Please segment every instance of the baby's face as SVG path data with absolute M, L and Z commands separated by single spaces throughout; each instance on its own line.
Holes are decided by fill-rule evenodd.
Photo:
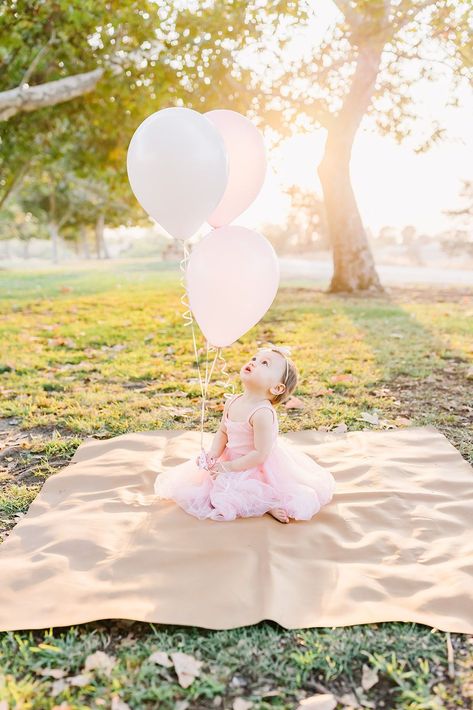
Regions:
M 269 394 L 269 389 L 282 382 L 285 374 L 286 366 L 286 361 L 283 355 L 274 351 L 268 350 L 266 351 L 260 351 L 249 360 L 240 370 L 240 375 L 243 383 L 253 389 L 259 389 L 264 393 Z

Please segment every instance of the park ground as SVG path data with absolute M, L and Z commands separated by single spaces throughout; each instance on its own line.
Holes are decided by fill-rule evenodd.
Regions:
M 422 625 L 393 622 L 346 627 L 287 630 L 270 621 L 239 629 L 220 631 L 107 619 L 74 627 L 0 634 L 0 708 L 179 708 L 233 708 L 295 708 L 304 697 L 331 691 L 340 701 L 337 707 L 406 708 L 410 710 L 471 707 L 473 696 L 473 636 L 446 633 Z M 200 391 L 190 329 L 186 327 L 178 265 L 137 259 L 30 271 L 0 271 L 0 541 L 6 539 L 48 477 L 66 465 L 81 442 L 88 436 L 106 438 L 127 432 L 165 428 L 200 428 Z M 390 286 L 383 296 L 328 294 L 316 282 L 300 279 L 282 280 L 276 299 L 260 323 L 223 352 L 229 374 L 236 373 L 255 347 L 266 341 L 290 345 L 301 376 L 293 406 L 279 410 L 280 432 L 309 428 L 361 430 L 432 424 L 442 431 L 467 461 L 473 464 L 473 289 L 466 286 Z M 181 651 L 204 662 L 201 671 L 187 688 L 182 686 L 174 669 L 152 661 L 155 651 Z M 205 431 L 214 431 L 222 412 L 225 376 L 215 369 L 209 391 Z

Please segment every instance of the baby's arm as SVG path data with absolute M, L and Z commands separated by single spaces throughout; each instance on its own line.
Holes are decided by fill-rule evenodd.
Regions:
M 226 414 L 229 402 L 229 399 L 225 403 L 223 412 L 221 420 L 218 428 L 214 436 L 211 447 L 208 453 L 209 457 L 212 456 L 216 459 L 222 454 L 224 450 L 228 440 L 225 421 Z
M 257 410 L 253 415 L 254 442 L 255 448 L 247 454 L 231 461 L 225 461 L 224 466 L 226 471 L 237 472 L 251 468 L 264 462 L 269 454 L 273 444 L 273 412 L 265 407 Z

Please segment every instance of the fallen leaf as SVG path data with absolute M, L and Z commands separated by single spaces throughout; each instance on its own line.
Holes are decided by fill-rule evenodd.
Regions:
M 374 425 L 380 424 L 379 423 L 379 418 L 377 414 L 371 414 L 368 412 L 362 412 L 360 417 L 357 419 L 360 420 L 365 421 Z
M 173 664 L 169 657 L 167 653 L 162 651 L 155 651 L 150 655 L 148 660 L 157 663 L 162 666 L 169 667 L 173 666 Z
M 203 662 L 188 654 L 181 652 L 174 652 L 170 654 L 175 670 L 177 674 L 180 685 L 184 688 L 188 687 L 200 673 L 201 666 L 203 665 Z
M 343 422 L 341 422 L 333 428 L 331 430 L 332 432 L 339 433 L 343 433 L 348 431 L 348 429 L 347 425 Z
M 121 640 L 118 645 L 121 647 L 130 647 L 135 645 L 136 644 L 136 640 L 135 636 L 131 633 L 130 632 L 127 636 L 122 639 Z
M 349 373 L 344 373 L 340 374 L 337 374 L 332 376 L 331 381 L 334 382 L 339 382 L 352 381 L 356 380 L 356 377 Z
M 359 708 L 361 706 L 358 702 L 354 693 L 347 693 L 340 697 L 339 698 L 339 702 L 343 704 L 343 705 L 350 706 L 355 708 Z
M 76 345 L 75 341 L 70 338 L 57 337 L 55 338 L 49 338 L 47 341 L 48 346 L 62 346 L 75 349 Z
M 243 698 L 237 697 L 233 702 L 232 706 L 233 710 L 248 710 L 253 706 L 253 702 L 251 701 L 244 700 Z
M 298 398 L 294 396 L 290 396 L 285 405 L 284 405 L 286 409 L 301 409 L 305 408 L 305 405 L 303 401 Z
M 406 426 L 411 424 L 411 420 L 407 418 L 400 416 L 399 416 L 394 419 L 394 424 L 397 426 Z
M 330 388 L 320 388 L 311 394 L 313 395 L 311 396 L 317 397 L 324 396 L 324 395 L 333 393 L 334 390 Z
M 81 674 L 67 678 L 68 684 L 79 687 L 82 687 L 92 682 L 93 678 L 91 673 L 87 673 Z
M 56 679 L 60 679 L 67 675 L 67 673 L 65 670 L 56 668 L 49 669 L 48 667 L 43 669 L 39 669 L 35 672 L 39 675 L 46 676 L 50 676 Z
M 125 702 L 117 695 L 113 695 L 112 697 L 111 710 L 131 710 L 129 705 Z
M 110 673 L 116 662 L 116 657 L 110 656 L 104 652 L 99 650 L 94 653 L 87 656 L 85 663 L 84 669 L 85 671 L 92 670 L 96 670 L 103 671 L 106 675 L 110 675 Z
M 51 695 L 54 697 L 58 695 L 64 691 L 68 686 L 68 684 L 66 680 L 62 679 L 58 679 L 53 682 L 51 688 Z
M 336 707 L 337 703 L 337 699 L 333 694 L 329 693 L 324 693 L 305 698 L 300 702 L 296 709 L 297 710 L 306 710 L 310 709 L 323 710 L 332 710 Z
M 364 690 L 368 690 L 377 683 L 379 679 L 377 671 L 366 664 L 363 664 L 362 669 L 362 674 L 361 685 Z

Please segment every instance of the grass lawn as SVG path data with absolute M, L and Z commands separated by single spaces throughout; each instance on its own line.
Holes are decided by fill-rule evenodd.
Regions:
M 471 707 L 473 695 L 473 636 L 445 633 L 422 625 L 392 622 L 348 627 L 286 630 L 271 621 L 227 632 L 113 620 L 51 630 L 0 634 L 0 709 L 15 708 L 204 708 L 254 708 L 295 708 L 301 699 L 318 692 L 332 692 L 343 701 L 336 707 L 404 708 L 415 709 Z M 5 539 L 49 476 L 64 466 L 86 436 L 107 438 L 124 432 L 165 428 L 200 428 L 200 391 L 190 328 L 185 325 L 178 265 L 137 259 L 27 272 L 0 272 L 0 444 L 0 540 Z M 282 282 L 276 299 L 262 321 L 236 343 L 223 351 L 236 391 L 240 389 L 237 375 L 241 365 L 264 340 L 291 345 L 301 379 L 296 394 L 304 407 L 279 409 L 280 432 L 343 425 L 352 430 L 433 424 L 473 463 L 473 289 L 391 288 L 384 297 L 331 295 L 307 281 Z M 186 688 L 180 684 L 175 669 L 156 662 L 154 652 L 184 652 L 203 662 L 199 676 Z M 216 364 L 210 386 L 205 431 L 215 431 L 223 408 L 223 376 Z M 374 670 L 372 687 L 366 680 Z

